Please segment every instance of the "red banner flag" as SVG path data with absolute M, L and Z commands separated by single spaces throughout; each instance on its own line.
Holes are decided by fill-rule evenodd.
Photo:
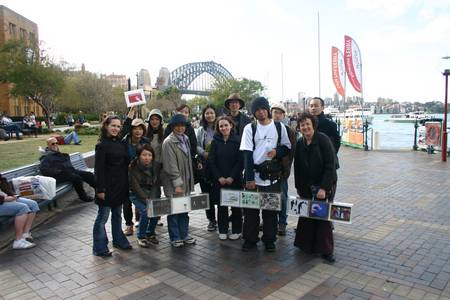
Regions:
M 361 83 L 362 73 L 362 69 L 361 56 L 359 48 L 355 41 L 349 36 L 345 36 L 345 43 L 344 56 L 345 68 L 350 82 L 356 91 L 361 93 L 362 89 Z
M 336 47 L 332 47 L 332 76 L 334 84 L 338 93 L 343 97 L 345 97 L 345 89 L 342 83 L 341 79 L 343 79 L 345 85 L 345 67 L 343 55 L 341 51 L 337 48 Z

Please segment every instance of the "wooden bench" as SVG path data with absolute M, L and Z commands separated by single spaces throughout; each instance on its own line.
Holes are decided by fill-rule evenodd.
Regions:
M 40 174 L 39 167 L 39 162 L 24 166 L 19 168 L 6 171 L 2 173 L 2 176 L 7 179 L 12 187 L 12 179 L 23 176 L 34 176 Z M 73 189 L 72 183 L 67 182 L 61 183 L 56 185 L 56 193 L 55 197 L 49 200 L 36 200 L 38 203 L 40 208 L 47 206 L 50 211 L 52 210 L 52 203 L 55 208 L 57 207 L 57 200 L 63 195 Z M 81 153 L 78 152 L 70 154 L 70 159 L 72 164 L 75 169 L 86 171 L 94 171 L 86 165 L 85 159 Z M 4 216 L 6 217 L 0 217 L 0 225 L 7 224 L 13 221 L 14 217 Z

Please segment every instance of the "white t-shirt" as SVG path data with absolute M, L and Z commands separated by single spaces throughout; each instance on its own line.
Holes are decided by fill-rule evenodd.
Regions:
M 278 135 L 274 121 L 272 120 L 268 125 L 261 125 L 258 121 L 257 124 L 255 138 L 255 150 L 253 150 L 253 140 L 251 124 L 252 123 L 245 125 L 240 146 L 240 151 L 253 151 L 253 160 L 255 165 L 259 165 L 265 161 L 270 159 L 266 154 L 277 147 Z M 291 150 L 291 145 L 285 126 L 281 123 L 281 137 L 280 144 L 286 146 Z M 255 184 L 261 186 L 270 186 L 270 180 L 262 180 L 259 175 L 259 172 L 255 172 Z

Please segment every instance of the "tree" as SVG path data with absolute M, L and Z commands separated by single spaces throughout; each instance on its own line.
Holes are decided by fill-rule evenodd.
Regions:
M 199 96 L 195 96 L 195 97 L 188 101 L 188 105 L 192 108 L 193 112 L 198 113 L 204 107 L 208 104 L 208 98 Z
M 241 79 L 237 79 L 225 80 L 219 81 L 214 85 L 212 94 L 210 96 L 211 102 L 218 108 L 223 107 L 224 101 L 228 98 L 231 93 L 238 92 L 248 108 L 250 104 L 256 97 L 260 96 L 264 88 L 261 82 L 244 78 Z
M 181 99 L 181 94 L 179 90 L 174 86 L 169 86 L 169 87 L 156 93 L 156 97 L 152 97 L 152 98 L 149 104 L 149 109 L 157 108 L 167 115 L 175 110 L 179 106 L 186 102 Z
M 117 112 L 126 110 L 126 106 L 123 94 L 124 91 L 120 87 L 113 88 L 107 80 L 103 78 L 99 78 L 96 74 L 85 71 L 78 71 L 68 73 L 63 93 L 58 99 L 58 109 L 68 111 L 81 111 L 89 113 L 100 113 L 106 111 L 113 111 Z
M 40 51 L 38 46 L 28 45 L 23 41 L 19 40 L 11 40 L 4 44 L 0 49 L 0 82 L 11 84 L 10 95 L 17 97 L 23 97 L 38 104 L 43 110 L 49 125 L 51 125 L 50 118 L 50 114 L 54 112 L 54 99 L 62 92 L 64 84 L 64 73 L 61 67 L 53 62 L 48 55 L 44 51 Z

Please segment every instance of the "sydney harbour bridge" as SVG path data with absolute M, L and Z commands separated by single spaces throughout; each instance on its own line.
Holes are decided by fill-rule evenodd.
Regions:
M 176 86 L 182 94 L 209 95 L 214 83 L 226 80 L 233 79 L 232 74 L 223 66 L 213 61 L 206 61 L 204 62 L 196 62 L 183 65 L 171 72 L 168 82 L 168 85 Z

